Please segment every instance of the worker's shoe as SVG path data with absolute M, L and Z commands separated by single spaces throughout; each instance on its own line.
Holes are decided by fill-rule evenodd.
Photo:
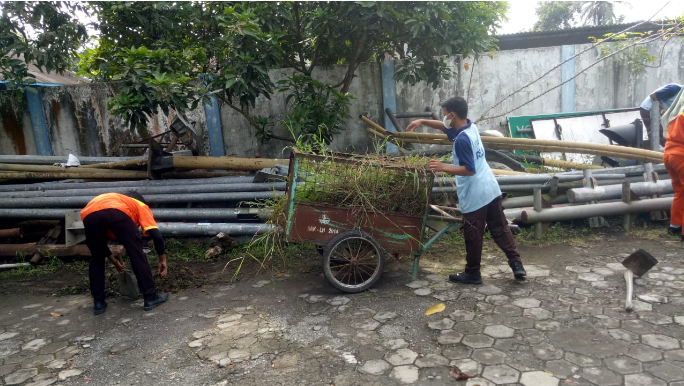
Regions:
M 144 302 L 144 311 L 149 311 L 153 309 L 159 305 L 167 301 L 169 297 L 169 293 L 165 293 L 161 294 L 157 294 L 149 299 L 145 299 Z
M 515 279 L 519 280 L 523 280 L 525 279 L 527 275 L 522 263 L 520 262 L 513 262 L 510 266 L 513 272 Z
M 675 235 L 682 235 L 682 226 L 676 227 L 675 227 L 671 225 L 668 228 L 668 234 Z
M 94 301 L 94 305 L 93 312 L 94 310 L 94 315 L 99 315 L 105 312 L 107 305 L 106 301 L 102 300 L 96 300 Z
M 482 284 L 482 280 L 480 272 L 461 272 L 457 274 L 449 274 L 449 281 L 456 283 L 467 284 Z

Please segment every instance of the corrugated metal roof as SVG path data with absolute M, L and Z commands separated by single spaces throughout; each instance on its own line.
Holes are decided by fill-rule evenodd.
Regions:
M 55 73 L 45 73 L 40 70 L 37 66 L 32 63 L 28 64 L 28 72 L 35 77 L 37 83 L 55 84 L 62 85 L 75 85 L 79 84 L 88 83 L 89 81 L 88 79 L 79 77 L 72 76 L 66 73 L 64 75 L 60 75 Z
M 500 35 L 496 36 L 498 41 L 499 50 L 507 50 L 557 46 L 592 43 L 591 37 L 600 37 L 609 33 L 618 33 L 641 22 L 632 23 L 593 27 L 582 27 L 559 30 L 555 31 L 533 32 L 525 32 L 521 33 Z M 649 22 L 634 28 L 629 32 L 643 32 L 657 30 L 664 27 L 663 25 Z

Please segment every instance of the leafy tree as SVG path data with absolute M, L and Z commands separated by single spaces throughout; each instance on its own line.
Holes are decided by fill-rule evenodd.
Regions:
M 617 16 L 613 8 L 616 3 L 624 3 L 619 1 L 549 1 L 539 3 L 536 8 L 536 13 L 539 19 L 535 24 L 533 30 L 538 31 L 550 31 L 570 28 L 581 21 L 583 26 L 599 26 L 620 23 L 625 17 L 621 15 Z
M 621 22 L 624 16 L 616 16 L 614 9 L 614 5 L 617 3 L 622 3 L 624 2 L 612 1 L 584 1 L 578 3 L 577 11 L 580 15 L 585 25 L 589 25 L 598 26 L 614 24 Z
M 533 28 L 534 31 L 550 31 L 571 28 L 575 22 L 575 15 L 577 11 L 577 3 L 570 1 L 547 1 L 539 2 L 535 11 L 539 19 L 535 24 Z
M 10 89 L 16 89 L 21 96 L 27 84 L 35 83 L 35 78 L 28 73 L 28 64 L 32 63 L 45 72 L 54 72 L 61 74 L 71 69 L 74 63 L 71 59 L 76 57 L 77 51 L 87 38 L 86 28 L 79 20 L 76 15 L 78 11 L 84 11 L 83 7 L 77 3 L 54 1 L 3 1 L 0 5 L 2 12 L 0 19 L 0 75 Z

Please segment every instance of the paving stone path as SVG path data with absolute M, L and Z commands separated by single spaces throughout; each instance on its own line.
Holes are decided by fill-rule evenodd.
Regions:
M 491 264 L 483 269 L 484 286 L 455 285 L 446 281 L 444 275 L 424 274 L 415 282 L 401 269 L 389 270 L 376 290 L 350 296 L 336 292 L 318 275 L 296 275 L 270 280 L 255 278 L 240 284 L 175 294 L 169 303 L 147 314 L 140 310 L 141 302 L 114 301 L 102 318 L 92 317 L 90 300 L 83 296 L 43 299 L 11 297 L 1 305 L 0 328 L 0 385 L 91 385 L 95 384 L 280 385 L 497 385 L 552 386 L 573 385 L 684 386 L 684 259 L 677 251 L 659 254 L 660 264 L 635 283 L 635 312 L 624 312 L 623 253 L 583 259 L 571 265 L 527 264 L 529 279 L 524 282 L 513 281 L 508 266 Z M 448 373 L 453 366 L 476 378 L 457 382 Z M 446 311 L 425 317 L 424 311 L 437 302 L 445 302 Z

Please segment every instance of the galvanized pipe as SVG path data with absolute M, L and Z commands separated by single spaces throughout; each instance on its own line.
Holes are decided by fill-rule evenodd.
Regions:
M 523 196 L 519 197 L 513 197 L 502 200 L 502 204 L 505 209 L 531 207 L 534 205 L 534 196 Z M 552 205 L 568 203 L 568 199 L 566 195 L 559 195 L 553 198 L 549 197 L 542 197 L 546 202 Z
M 622 196 L 622 184 L 599 186 L 595 188 L 579 188 L 571 189 L 566 192 L 569 203 L 583 203 L 595 200 L 609 200 L 620 199 Z M 668 194 L 675 193 L 670 180 L 660 180 L 656 182 L 642 182 L 630 183 L 630 188 L 638 197 L 651 196 L 657 194 Z
M 275 229 L 273 225 L 269 224 L 244 224 L 222 223 L 162 223 L 158 223 L 160 231 L 163 235 L 174 236 L 208 236 L 212 237 L 220 233 L 225 233 L 232 236 L 256 235 L 266 233 Z
M 121 187 L 138 187 L 169 186 L 185 185 L 206 184 L 247 183 L 251 183 L 255 177 L 253 176 L 233 176 L 209 178 L 186 179 L 170 180 L 152 180 L 130 181 L 102 182 L 77 182 L 73 183 L 59 182 L 53 182 L 30 184 L 0 185 L 0 192 L 5 191 L 24 191 L 47 190 L 86 189 Z
M 58 163 L 66 163 L 68 159 L 68 156 L 50 156 L 28 155 L 0 155 L 0 163 L 6 163 L 32 165 L 52 165 Z M 129 157 L 83 157 L 77 156 L 78 159 L 81 165 L 96 164 L 100 163 L 117 162 L 133 160 L 147 160 L 147 156 Z
M 154 216 L 157 221 L 177 221 L 202 220 L 227 222 L 225 221 L 259 219 L 263 221 L 270 219 L 271 211 L 263 208 L 160 208 L 153 208 L 152 211 Z M 22 220 L 26 219 L 39 220 L 61 220 L 65 218 L 65 211 L 73 209 L 64 208 L 60 209 L 54 208 L 0 208 L 0 218 Z
M 268 191 L 264 192 L 243 192 L 221 193 L 179 194 L 169 194 L 149 195 L 145 197 L 147 202 L 151 204 L 172 203 L 207 202 L 246 201 L 253 200 L 266 199 L 285 194 L 281 191 L 277 191 L 271 192 Z M 55 208 L 59 207 L 64 208 L 83 208 L 95 195 L 89 196 L 61 197 L 49 197 L 27 198 L 4 199 L 0 200 L 0 207 L 7 208 Z
M 564 221 L 603 216 L 614 216 L 626 214 L 632 214 L 664 210 L 669 210 L 674 197 L 668 197 L 662 198 L 634 201 L 630 203 L 616 202 L 581 205 L 582 206 L 569 206 L 543 209 L 538 212 L 531 210 L 522 210 L 520 217 L 521 222 L 527 224 L 542 222 Z
M 226 184 L 177 185 L 170 186 L 144 187 L 130 188 L 132 187 L 106 188 L 82 189 L 60 190 L 32 191 L 10 192 L 0 192 L 0 200 L 6 198 L 52 197 L 92 196 L 107 193 L 125 193 L 131 190 L 135 190 L 140 194 L 144 195 L 167 194 L 188 194 L 209 193 L 232 192 L 248 192 L 281 190 L 285 189 L 286 183 L 282 182 L 269 182 L 267 183 L 248 183 Z

